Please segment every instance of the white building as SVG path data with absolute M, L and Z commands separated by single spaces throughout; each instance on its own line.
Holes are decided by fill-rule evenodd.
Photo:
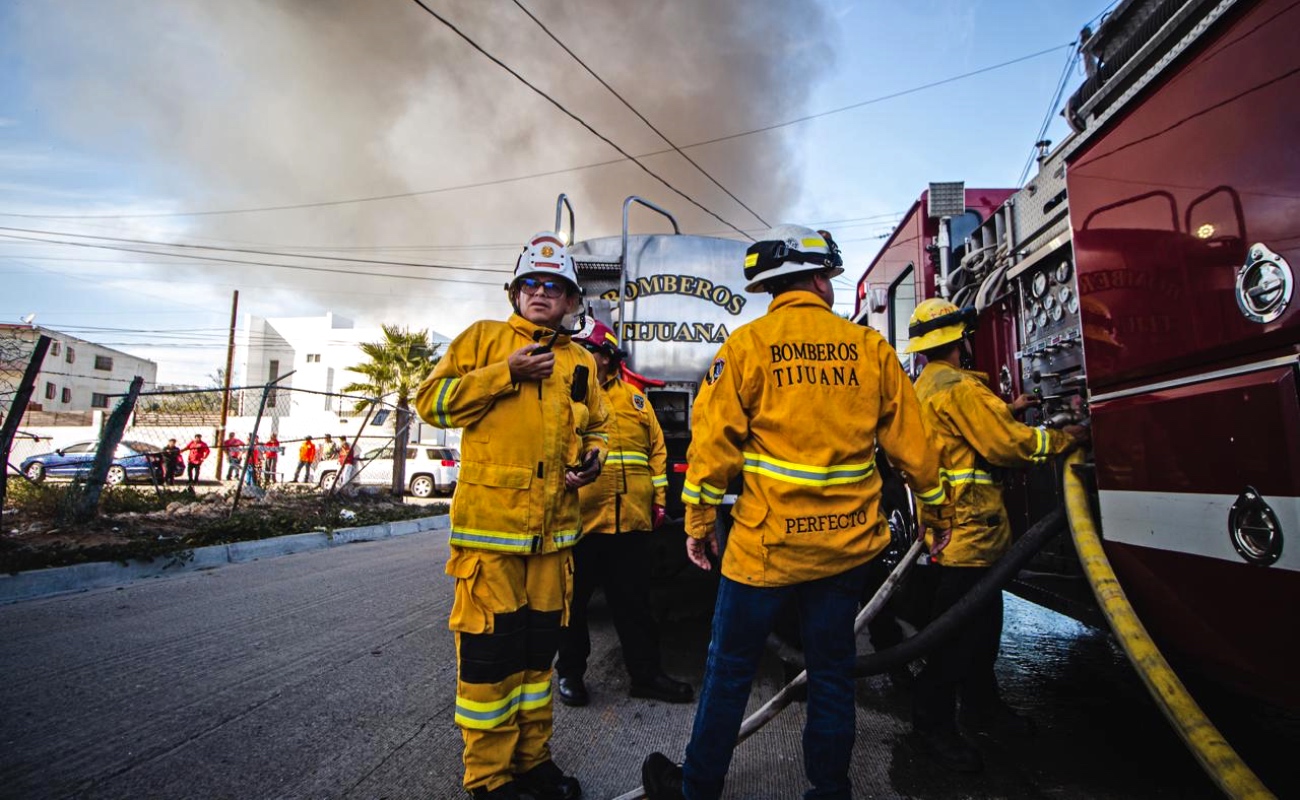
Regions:
M 125 393 L 134 377 L 143 377 L 143 390 L 148 391 L 156 385 L 157 363 L 40 326 L 0 323 L 0 336 L 34 344 L 41 334 L 52 339 L 33 390 L 28 411 L 63 412 L 83 412 L 111 408 L 114 396 Z M 0 366 L 4 371 L 6 381 L 16 386 L 26 367 L 25 359 L 22 363 L 5 363 Z M 23 347 L 24 352 L 30 352 L 30 347 Z
M 266 318 L 248 315 L 237 340 L 237 351 L 243 358 L 234 375 L 235 382 L 244 386 L 259 386 L 287 373 L 294 373 L 277 385 L 297 391 L 290 392 L 288 401 L 277 395 L 277 402 L 269 404 L 278 409 L 278 416 L 306 417 L 351 416 L 353 406 L 352 401 L 326 395 L 340 393 L 344 387 L 355 382 L 365 382 L 366 378 L 348 369 L 368 360 L 360 348 L 363 343 L 384 341 L 383 330 L 378 326 L 357 327 L 353 321 L 330 312 L 318 317 Z M 433 343 L 448 343 L 450 339 L 432 330 L 429 337 Z

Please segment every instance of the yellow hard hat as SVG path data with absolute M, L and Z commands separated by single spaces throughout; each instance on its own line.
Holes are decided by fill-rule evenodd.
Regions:
M 914 310 L 909 320 L 909 334 L 910 340 L 905 350 L 906 354 L 926 351 L 960 339 L 964 336 L 968 325 L 974 321 L 975 313 L 973 308 L 961 309 L 946 299 L 932 298 L 921 302 Z

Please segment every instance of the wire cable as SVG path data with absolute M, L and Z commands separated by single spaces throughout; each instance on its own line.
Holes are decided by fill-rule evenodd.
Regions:
M 512 1 L 547 34 L 550 38 L 596 80 L 612 94 L 630 111 L 676 152 L 716 186 L 765 226 L 771 227 L 770 223 L 721 183 L 698 163 L 692 159 L 607 82 L 602 78 L 561 40 L 519 0 Z
M 508 65 L 490 53 L 446 18 L 431 8 L 422 0 L 411 0 L 418 6 L 423 9 L 488 59 L 503 69 L 591 133 L 613 148 L 667 188 L 718 221 L 749 239 L 754 240 L 752 236 L 722 217 L 667 181 L 648 167 L 636 157 L 632 155 L 601 133 L 554 98 L 532 83 Z
M 1035 143 L 1015 185 L 1019 188 L 1023 186 L 1037 154 L 1037 143 L 1042 141 L 1051 123 L 1052 117 L 1058 108 L 1068 81 L 1071 70 L 1081 55 L 1081 49 L 1076 47 L 1077 40 L 1069 45 L 1073 48 L 1066 62 L 1058 81 L 1055 91 L 1046 111 L 1035 138 Z

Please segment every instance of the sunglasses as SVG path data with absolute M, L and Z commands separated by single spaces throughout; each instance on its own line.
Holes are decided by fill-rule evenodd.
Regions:
M 519 287 L 521 291 L 530 296 L 541 294 L 548 298 L 557 298 L 566 294 L 568 290 L 567 283 L 551 280 L 541 280 L 533 278 L 524 278 L 519 280 Z

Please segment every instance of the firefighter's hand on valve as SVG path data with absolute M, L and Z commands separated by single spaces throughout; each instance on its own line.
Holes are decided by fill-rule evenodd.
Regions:
M 1029 408 L 1037 406 L 1041 404 L 1041 398 L 1027 393 L 1022 393 L 1008 404 L 1012 414 L 1017 415 Z
M 656 504 L 652 504 L 651 508 L 652 526 L 652 530 L 657 530 L 666 522 L 666 511 L 663 505 Z
M 510 354 L 507 361 L 509 368 L 512 382 L 518 383 L 525 381 L 542 381 L 549 377 L 554 372 L 555 358 L 554 352 L 549 350 L 534 354 L 540 345 L 535 344 L 528 344 Z
M 1063 432 L 1067 433 L 1074 438 L 1077 444 L 1087 444 L 1090 440 L 1090 427 L 1085 425 L 1067 425 L 1062 428 Z

